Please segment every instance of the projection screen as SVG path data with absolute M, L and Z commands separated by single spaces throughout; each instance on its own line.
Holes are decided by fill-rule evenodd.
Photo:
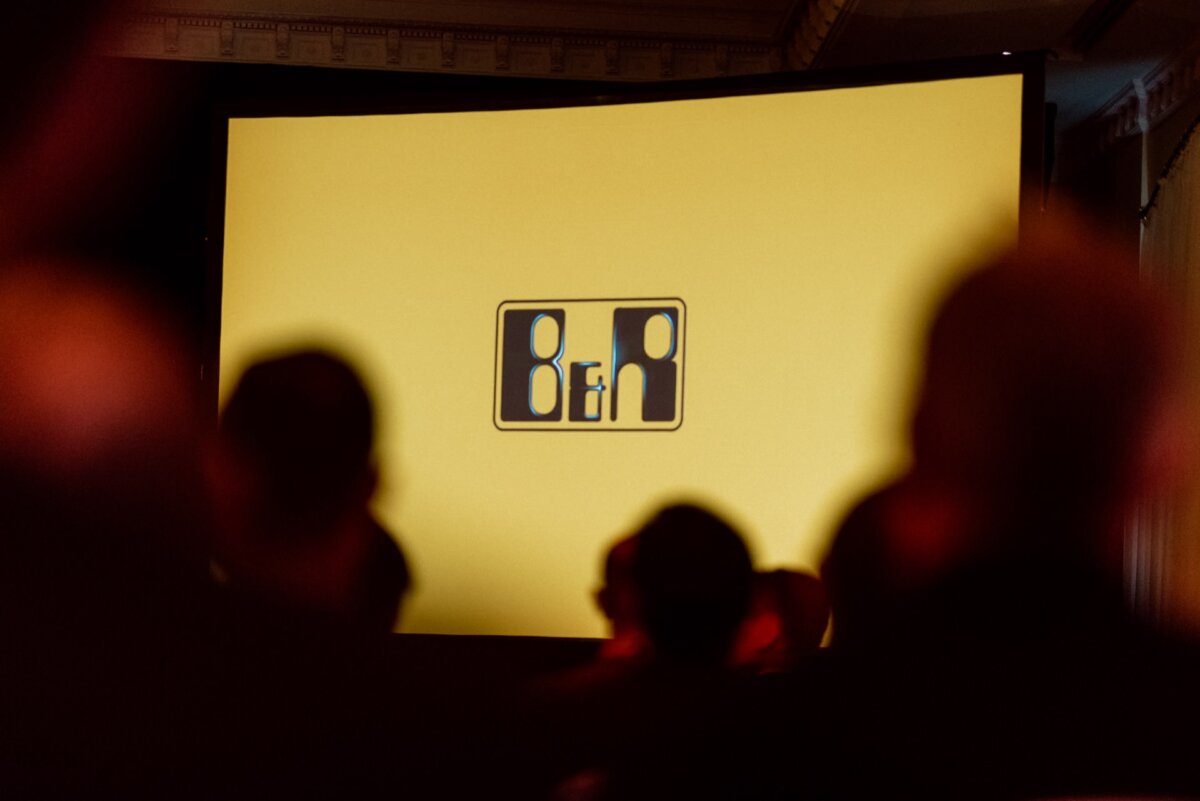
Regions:
M 743 530 L 760 567 L 816 568 L 837 519 L 855 496 L 903 465 L 911 377 L 928 304 L 960 268 L 1016 235 L 1022 138 L 1022 75 L 1007 74 L 884 85 L 569 107 L 388 115 L 234 118 L 228 130 L 220 354 L 222 396 L 252 359 L 296 345 L 324 344 L 350 357 L 363 370 L 379 408 L 380 517 L 402 543 L 417 579 L 401 630 L 416 632 L 599 637 L 604 625 L 591 600 L 605 548 L 664 502 L 683 499 L 710 504 Z

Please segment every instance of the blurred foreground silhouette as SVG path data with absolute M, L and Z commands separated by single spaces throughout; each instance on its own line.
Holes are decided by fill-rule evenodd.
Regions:
M 823 797 L 1006 798 L 1076 794 L 1200 792 L 1200 774 L 1195 765 L 1197 699 L 1194 653 L 1147 630 L 1130 616 L 1124 601 L 1121 570 L 1124 528 L 1135 506 L 1165 489 L 1186 463 L 1192 435 L 1179 407 L 1178 333 L 1171 308 L 1138 281 L 1136 265 L 1123 261 L 1101 236 L 1071 221 L 1058 221 L 1024 234 L 1022 246 L 964 278 L 943 302 L 932 323 L 912 427 L 913 465 L 906 475 L 860 502 L 841 526 L 824 567 L 834 613 L 834 654 L 819 680 L 830 692 L 817 700 L 819 729 L 808 743 L 831 768 L 816 789 Z
M 0 571 L 0 787 L 6 797 L 96 797 L 149 795 L 201 783 L 206 686 L 200 642 L 206 642 L 206 547 L 194 403 L 173 330 L 133 297 L 68 264 L 36 260 L 6 266 L 0 277 L 0 492 L 5 510 Z

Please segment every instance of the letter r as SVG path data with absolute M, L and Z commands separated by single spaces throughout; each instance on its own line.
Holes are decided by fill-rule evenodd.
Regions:
M 679 341 L 679 314 L 677 309 L 669 307 L 626 308 L 615 308 L 613 318 L 613 361 L 611 369 L 611 419 L 617 421 L 618 379 L 621 368 L 631 364 L 639 366 L 642 376 L 642 419 L 646 422 L 668 422 L 675 419 L 678 381 L 678 367 L 674 360 Z M 660 358 L 649 357 L 645 349 L 645 331 L 648 321 L 657 316 L 665 317 L 670 326 L 670 340 L 666 353 Z

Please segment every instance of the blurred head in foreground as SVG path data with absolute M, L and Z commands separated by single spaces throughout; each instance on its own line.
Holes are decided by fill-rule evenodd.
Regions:
M 194 397 L 186 372 L 187 362 L 170 327 L 131 295 L 73 266 L 48 260 L 8 265 L 0 272 L 0 493 L 5 515 L 2 593 L 42 605 L 57 597 L 65 607 L 107 608 L 110 602 L 125 603 L 138 614 L 168 607 L 166 596 L 203 575 L 201 492 Z M 108 626 L 121 624 L 109 611 Z
M 912 428 L 915 472 L 964 495 L 1004 532 L 1003 538 L 976 542 L 983 551 L 1031 548 L 1072 559 L 1119 559 L 1119 534 L 1126 515 L 1139 498 L 1178 466 L 1187 441 L 1177 399 L 1179 382 L 1178 335 L 1171 309 L 1138 279 L 1137 267 L 1096 233 L 1071 220 L 1052 220 L 1025 234 L 1020 246 L 962 280 L 940 307 L 929 331 L 924 375 Z M 1022 542 L 1022 531 L 1059 531 L 1055 539 Z
M 1101 588 L 1112 609 L 1119 608 L 1124 526 L 1136 504 L 1178 481 L 1190 460 L 1192 430 L 1185 416 L 1175 311 L 1139 279 L 1137 262 L 1075 219 L 1048 219 L 1023 232 L 1021 244 L 961 279 L 938 307 L 930 327 L 911 431 L 913 462 L 908 474 L 859 502 L 842 523 L 822 570 L 834 609 L 834 645 L 910 636 L 926 625 L 908 601 L 932 587 L 973 570 L 1040 569 L 1060 601 L 1080 590 L 1075 578 Z
M 715 665 L 725 663 L 748 605 L 753 572 L 750 555 L 740 535 L 729 524 L 702 508 L 689 505 L 675 505 L 664 508 L 639 530 L 631 568 L 633 582 L 638 594 L 641 620 L 656 657 L 670 662 Z
M 369 611 L 371 597 L 382 597 L 370 585 L 370 575 L 399 575 L 407 583 L 407 569 L 380 571 L 371 566 L 395 545 L 367 509 L 377 481 L 373 457 L 374 420 L 370 398 L 355 371 L 342 360 L 321 350 L 305 350 L 259 362 L 245 372 L 228 400 L 221 417 L 217 444 L 209 464 L 217 511 L 217 560 L 234 585 L 283 606 L 378 620 L 377 611 Z M 396 616 L 393 608 L 388 630 Z

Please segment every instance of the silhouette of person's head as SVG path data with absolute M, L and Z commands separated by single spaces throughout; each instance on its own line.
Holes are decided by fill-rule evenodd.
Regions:
M 243 464 L 254 472 L 264 537 L 280 533 L 289 540 L 325 536 L 332 521 L 349 505 L 369 495 L 372 481 L 373 412 L 367 392 L 353 370 L 340 359 L 321 351 L 302 351 L 252 365 L 238 382 L 225 407 L 220 426 L 223 441 L 236 452 Z
M 1079 222 L 1070 218 L 1045 220 L 1022 231 L 1022 243 L 962 278 L 937 308 L 928 333 L 924 370 L 911 429 L 913 464 L 908 474 L 860 502 L 843 522 L 822 571 L 834 606 L 836 645 L 904 637 L 928 627 L 907 601 L 940 585 L 988 572 L 1038 571 L 1104 587 L 1111 607 L 1117 606 L 1125 521 L 1132 508 L 1150 490 L 1160 491 L 1186 464 L 1191 433 L 1180 402 L 1177 330 L 1171 308 L 1139 279 L 1136 261 Z M 1075 590 L 1062 578 L 1057 593 L 1068 598 Z
M 726 660 L 747 607 L 753 572 L 750 555 L 740 535 L 729 524 L 704 509 L 689 505 L 672 505 L 661 510 L 638 531 L 631 574 L 638 593 L 642 624 L 658 658 L 674 662 L 720 664 Z
M 1060 523 L 1063 531 L 1086 530 L 1088 536 L 1125 513 L 1163 439 L 1157 433 L 1175 355 L 1169 310 L 1138 279 L 1135 265 L 1084 229 L 1062 224 L 1031 231 L 1021 246 L 965 278 L 939 308 L 929 334 L 925 373 L 912 430 L 915 470 L 982 500 L 990 515 L 1022 516 Z M 1056 543 L 1038 542 L 1038 549 L 1082 546 L 1063 537 Z M 1009 530 L 1006 541 L 1014 545 L 1015 530 Z
M 212 475 L 219 515 L 217 559 L 234 584 L 287 605 L 354 615 L 362 614 L 372 591 L 367 586 L 379 569 L 370 567 L 373 559 L 387 558 L 389 537 L 371 516 L 367 506 L 375 488 L 376 473 L 372 457 L 374 418 L 369 395 L 352 367 L 325 351 L 305 350 L 262 361 L 250 367 L 238 382 L 222 413 Z M 402 584 L 408 582 L 406 565 L 400 570 Z

